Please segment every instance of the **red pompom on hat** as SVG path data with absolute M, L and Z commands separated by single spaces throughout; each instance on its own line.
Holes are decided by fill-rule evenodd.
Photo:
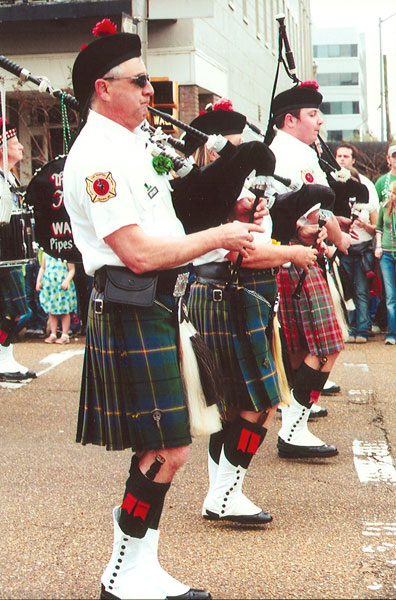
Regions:
M 104 19 L 94 27 L 92 31 L 97 38 L 87 45 L 83 46 L 74 63 L 72 75 L 74 93 L 79 103 L 82 111 L 84 110 L 94 90 L 95 81 L 103 76 L 112 68 L 132 58 L 141 57 L 141 42 L 138 35 L 129 33 L 117 33 L 117 27 L 108 19 Z
M 226 98 L 220 98 L 218 101 L 213 104 L 212 109 L 213 110 L 223 110 L 234 111 L 232 101 Z
M 117 26 L 112 22 L 108 19 L 106 18 L 96 24 L 92 30 L 93 35 L 97 37 L 102 37 L 106 35 L 116 34 L 117 32 Z
M 315 89 L 315 90 L 319 90 L 319 85 L 316 81 L 312 80 L 306 80 L 308 81 L 299 82 L 298 87 L 311 87 Z
M 6 139 L 8 140 L 17 135 L 17 128 L 11 125 L 5 119 L 6 131 Z M 0 118 L 0 146 L 4 145 L 3 144 L 3 122 L 4 122 L 2 118 Z

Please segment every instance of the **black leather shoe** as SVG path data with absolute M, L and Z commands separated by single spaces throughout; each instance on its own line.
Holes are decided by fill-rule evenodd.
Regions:
M 322 408 L 318 411 L 312 411 L 312 409 L 311 408 L 310 414 L 308 420 L 313 420 L 311 419 L 325 417 L 328 415 L 328 412 L 326 408 L 324 408 L 320 407 Z
M 166 600 L 207 600 L 211 600 L 212 596 L 209 591 L 196 589 L 190 589 L 182 595 L 174 596 L 166 596 Z
M 174 596 L 167 596 L 165 600 L 211 600 L 212 598 L 210 592 L 203 590 L 194 589 L 190 589 L 182 595 Z M 108 592 L 102 584 L 101 587 L 101 591 L 100 600 L 120 600 L 118 597 Z
M 0 373 L 0 381 L 13 382 L 17 382 L 24 381 L 29 379 L 33 379 L 37 377 L 36 373 L 31 371 L 26 371 L 28 372 L 24 373 L 17 371 L 19 372 L 12 372 Z
M 340 386 L 335 384 L 334 383 L 331 387 L 325 388 L 321 391 L 321 395 L 327 396 L 335 394 L 340 392 L 341 390 Z
M 301 446 L 295 445 L 285 442 L 278 436 L 277 449 L 278 447 L 278 456 L 281 458 L 323 458 L 332 457 L 338 455 L 338 451 L 335 446 L 324 444 L 320 446 Z
M 262 511 L 259 513 L 251 515 L 235 515 L 225 516 L 220 518 L 218 514 L 208 510 L 206 510 L 206 515 L 204 515 L 204 519 L 208 520 L 225 521 L 230 521 L 236 523 L 247 525 L 259 525 L 268 523 L 272 521 L 273 517 L 267 512 Z

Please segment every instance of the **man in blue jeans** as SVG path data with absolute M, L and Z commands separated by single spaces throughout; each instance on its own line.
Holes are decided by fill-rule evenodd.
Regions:
M 374 274 L 373 238 L 375 234 L 378 212 L 379 201 L 374 185 L 369 179 L 358 173 L 354 167 L 356 159 L 356 149 L 352 144 L 343 143 L 336 149 L 336 160 L 340 166 L 351 170 L 351 175 L 365 184 L 369 191 L 369 204 L 355 204 L 354 209 L 359 215 L 355 222 L 355 229 L 360 238 L 352 240 L 347 254 L 342 256 L 341 263 L 346 270 L 352 282 L 354 291 L 353 298 L 355 305 L 355 309 L 348 312 L 349 332 L 348 343 L 367 343 L 371 328 L 370 307 L 370 276 Z

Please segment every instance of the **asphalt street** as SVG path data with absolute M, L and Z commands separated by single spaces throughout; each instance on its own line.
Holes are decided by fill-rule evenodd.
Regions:
M 396 472 L 393 464 L 396 448 L 395 391 L 396 369 L 396 347 L 384 345 L 384 335 L 380 334 L 364 345 L 349 344 L 338 360 L 331 378 L 341 385 L 341 394 L 319 399 L 330 415 L 310 423 L 310 429 L 325 441 L 337 444 L 339 455 L 331 459 L 287 460 L 277 457 L 276 442 L 281 417 L 276 417 L 246 476 L 244 490 L 251 499 L 273 515 L 273 523 L 260 528 L 206 522 L 201 517 L 201 507 L 207 488 L 206 457 L 207 439 L 201 438 L 194 441 L 188 462 L 178 473 L 168 494 L 161 523 L 160 561 L 171 574 L 192 586 L 210 589 L 214 598 L 396 598 Z M 129 451 L 111 453 L 101 448 L 75 444 L 75 431 L 84 341 L 80 336 L 67 346 L 49 346 L 41 340 L 23 340 L 14 345 L 14 354 L 21 363 L 38 372 L 38 378 L 25 384 L 0 384 L 1 521 L 0 526 L 0 598 L 18 599 L 99 598 L 101 574 L 110 558 L 112 547 L 112 508 L 121 501 L 130 461 Z

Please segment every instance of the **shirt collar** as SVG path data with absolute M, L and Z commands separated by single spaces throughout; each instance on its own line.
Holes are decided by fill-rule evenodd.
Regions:
M 91 109 L 89 112 L 87 122 L 91 126 L 105 131 L 111 135 L 117 137 L 121 144 L 130 142 L 136 139 L 136 135 L 140 136 L 141 131 L 139 126 L 133 132 L 128 129 L 127 128 L 111 119 L 100 114 Z

